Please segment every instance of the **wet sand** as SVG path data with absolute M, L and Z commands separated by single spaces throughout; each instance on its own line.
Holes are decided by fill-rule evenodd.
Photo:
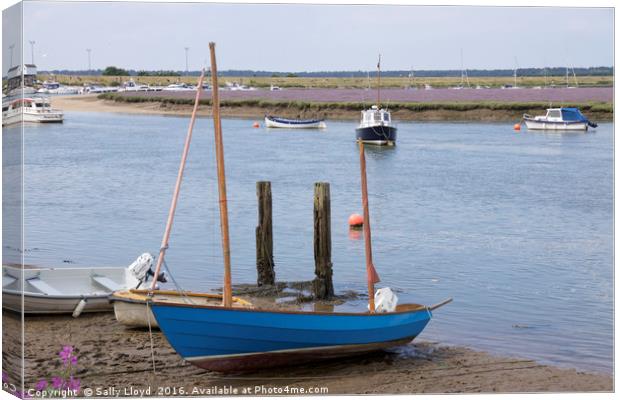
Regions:
M 497 357 L 463 348 L 444 346 L 438 343 L 416 341 L 393 352 L 381 352 L 353 358 L 239 375 L 224 375 L 202 370 L 184 362 L 168 344 L 161 332 L 153 330 L 153 358 L 151 352 L 151 337 L 148 330 L 128 329 L 117 323 L 113 313 L 83 314 L 75 320 L 70 316 L 30 316 L 25 319 L 25 351 L 26 387 L 33 387 L 39 379 L 52 377 L 60 366 L 57 355 L 63 345 L 74 345 L 78 354 L 78 368 L 77 377 L 81 379 L 82 390 L 91 390 L 92 396 L 103 395 L 145 395 L 158 396 L 192 394 L 199 395 L 212 395 L 224 390 L 237 390 L 237 394 L 301 394 L 300 389 L 309 390 L 326 387 L 330 394 L 476 393 L 541 392 L 609 392 L 613 390 L 613 380 L 611 376 L 578 372 L 574 370 L 544 366 L 532 361 Z M 4 338 L 3 365 L 7 371 L 19 365 L 19 333 L 21 315 L 3 311 Z M 111 388 L 120 392 L 111 393 Z M 18 379 L 11 373 L 12 380 Z
M 90 112 L 110 112 L 136 114 L 187 116 L 191 115 L 192 105 L 175 104 L 155 102 L 129 103 L 98 99 L 96 95 L 74 95 L 72 96 L 52 96 L 52 107 L 67 111 Z M 507 121 L 516 122 L 520 121 L 524 111 L 479 108 L 472 110 L 460 111 L 440 109 L 436 110 L 414 111 L 400 109 L 392 112 L 392 119 L 399 121 Z M 359 117 L 359 110 L 345 110 L 337 109 L 321 110 L 318 116 L 315 111 L 283 106 L 266 108 L 249 106 L 229 107 L 221 106 L 221 113 L 223 117 L 256 119 L 261 122 L 266 114 L 276 115 L 288 118 L 314 118 L 318 117 L 335 120 L 346 120 L 357 121 Z M 613 116 L 611 113 L 588 113 L 589 118 L 600 121 L 612 120 Z M 211 106 L 198 106 L 198 116 L 211 116 Z M 530 110 L 528 113 L 543 114 L 545 110 Z

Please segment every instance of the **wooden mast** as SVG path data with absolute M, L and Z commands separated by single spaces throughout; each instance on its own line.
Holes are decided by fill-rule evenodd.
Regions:
M 168 246 L 169 239 L 179 195 L 182 180 L 191 140 L 201 93 L 205 71 L 203 68 L 198 84 L 196 92 L 195 101 L 186 137 L 182 156 L 175 185 L 172 201 L 170 208 L 163 238 L 161 244 L 160 250 L 152 283 L 151 290 L 155 289 L 157 281 L 165 255 L 166 250 Z
M 231 274 L 230 250 L 228 217 L 226 187 L 225 176 L 224 154 L 219 103 L 219 91 L 217 77 L 217 69 L 215 51 L 215 43 L 210 41 L 209 45 L 211 62 L 212 92 L 212 104 L 216 152 L 218 179 L 218 184 L 220 211 L 220 219 L 222 243 L 224 267 L 223 307 L 231 307 L 232 303 Z
M 372 259 L 371 236 L 369 211 L 367 185 L 365 156 L 364 149 L 364 145 L 363 141 L 359 140 L 361 180 L 363 210 L 364 218 L 363 222 L 365 242 L 365 249 L 366 265 L 368 289 L 369 303 L 369 309 L 370 313 L 375 313 L 374 291 L 374 284 L 379 282 L 380 279 L 374 267 Z

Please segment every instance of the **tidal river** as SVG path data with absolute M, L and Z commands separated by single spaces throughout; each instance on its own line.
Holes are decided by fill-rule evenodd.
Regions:
M 612 372 L 613 330 L 613 174 L 613 125 L 605 122 L 591 132 L 570 134 L 514 132 L 511 123 L 401 123 L 396 148 L 366 148 L 375 264 L 383 285 L 394 289 L 402 302 L 432 304 L 452 295 L 454 302 L 438 311 L 421 338 L 588 371 Z M 67 114 L 65 124 L 25 127 L 25 262 L 42 266 L 126 266 L 144 251 L 158 253 L 189 118 L 76 112 Z M 329 122 L 326 131 L 301 131 L 254 129 L 250 120 L 228 119 L 223 121 L 234 283 L 255 283 L 255 228 L 257 221 L 256 180 L 272 181 L 276 275 L 281 282 L 313 279 L 313 183 L 326 180 L 331 185 L 334 279 L 336 291 L 366 291 L 363 238 L 348 232 L 347 216 L 361 210 L 358 148 L 354 140 L 355 122 Z M 222 271 L 215 161 L 211 119 L 197 120 L 167 260 L 174 277 L 185 289 L 206 290 L 221 287 Z M 5 260 L 17 255 L 16 248 L 4 247 Z M 366 308 L 361 299 L 340 308 Z M 15 135 L 15 128 L 5 130 L 4 135 Z

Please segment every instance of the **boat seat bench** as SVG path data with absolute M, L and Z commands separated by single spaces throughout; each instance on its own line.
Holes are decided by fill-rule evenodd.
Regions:
M 64 294 L 55 289 L 48 284 L 42 280 L 38 278 L 32 278 L 27 280 L 28 283 L 38 290 L 44 294 L 49 295 L 61 295 Z
M 109 278 L 108 278 L 104 276 L 92 276 L 92 280 L 102 287 L 108 291 L 112 292 L 117 291 L 122 289 L 121 285 L 120 285 Z

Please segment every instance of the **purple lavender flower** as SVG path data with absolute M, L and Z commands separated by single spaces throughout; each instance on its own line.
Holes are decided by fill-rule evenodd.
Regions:
M 62 377 L 58 376 L 55 376 L 51 378 L 52 383 L 52 387 L 55 389 L 62 389 L 64 383 L 64 379 Z
M 72 376 L 69 377 L 68 385 L 68 389 L 76 392 L 80 390 L 80 379 L 76 379 Z
M 14 394 L 19 398 L 23 399 L 30 398 L 32 397 L 25 391 L 16 390 Z
M 75 366 L 76 364 L 77 366 L 77 356 L 72 356 L 70 359 L 70 363 Z
M 2 371 L 2 381 L 3 383 L 7 383 L 9 380 L 9 376 L 7 372 L 6 371 Z
M 48 385 L 48 384 L 47 380 L 43 379 L 36 384 L 35 388 L 37 391 L 41 391 L 45 389 Z
M 63 346 L 63 348 L 58 354 L 60 358 L 65 366 L 72 362 L 72 357 L 73 347 L 71 346 Z

